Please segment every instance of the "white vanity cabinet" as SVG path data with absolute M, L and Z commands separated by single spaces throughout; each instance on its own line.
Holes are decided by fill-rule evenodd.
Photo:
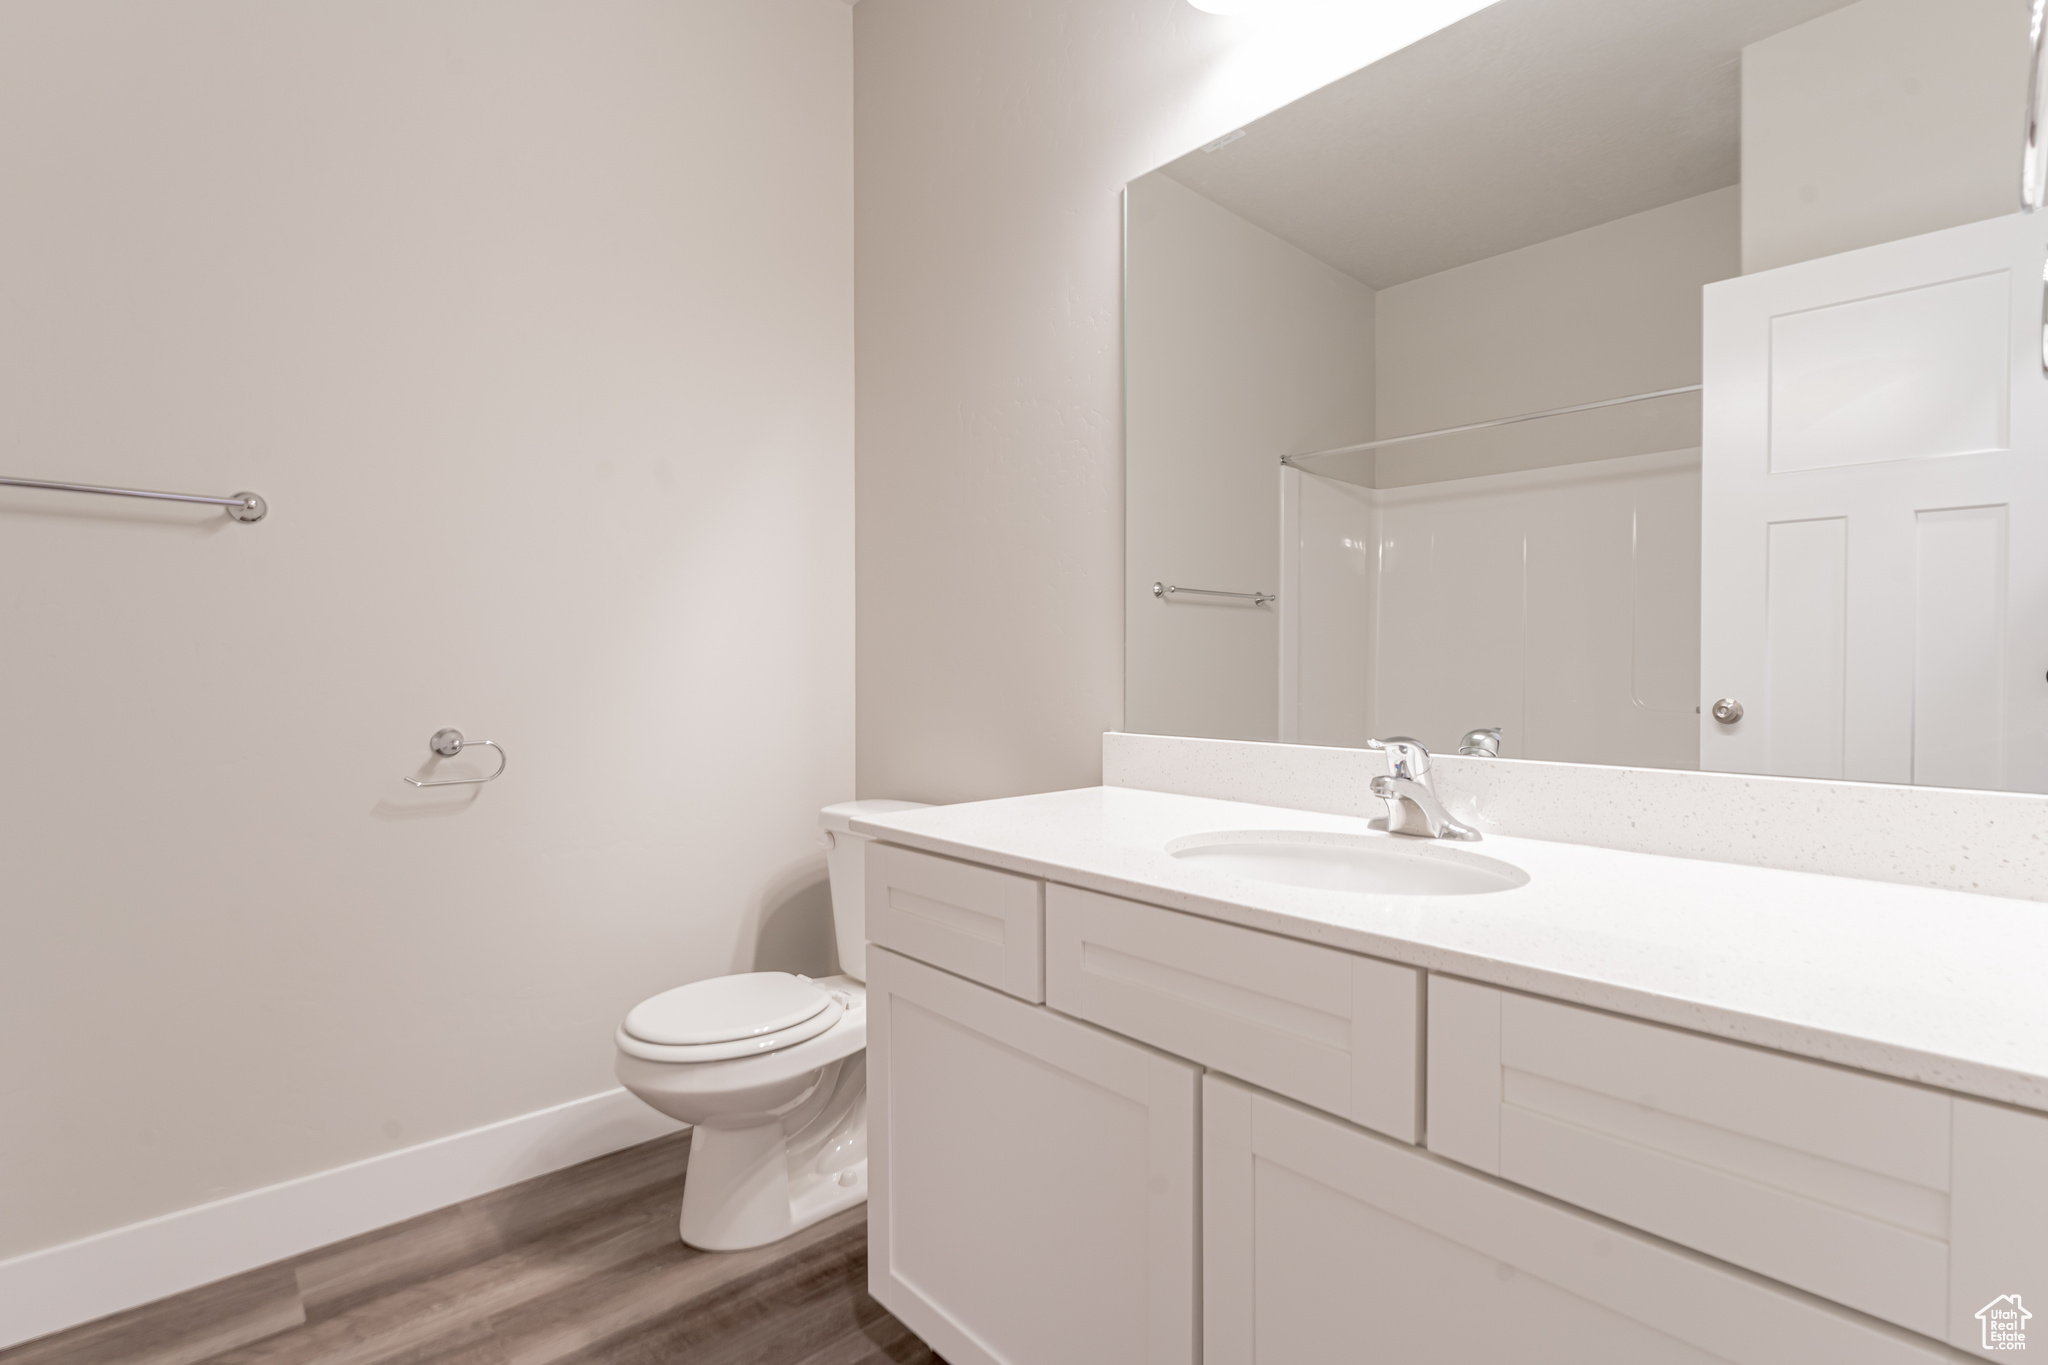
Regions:
M 1340 1361 L 1616 1365 L 1888 1365 L 1987 1356 L 1980 1309 L 2048 1302 L 2048 1115 L 1442 975 L 1310 941 L 885 844 L 869 864 L 870 948 L 871 1291 L 954 1365 L 1195 1365 L 1319 1365 Z
M 1952 1358 L 1941 1348 L 1573 1210 L 1265 1093 L 1211 1074 L 1203 1086 L 1204 1365 L 1316 1365 L 1344 1361 L 1384 1361 L 1415 1365 L 1916 1365 Z
M 870 947 L 868 989 L 870 1149 L 870 1291 L 952 1365 L 1194 1365 L 1198 1358 L 1198 1067 L 888 951 Z
M 1961 1348 L 1981 1351 L 1980 1310 L 2006 1294 L 2048 1302 L 2048 1116 L 1438 975 L 1429 982 L 1428 1147 L 1436 1153 Z

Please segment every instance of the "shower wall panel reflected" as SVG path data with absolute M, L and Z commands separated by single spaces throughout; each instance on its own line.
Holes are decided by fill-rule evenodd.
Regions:
M 1454 751 L 1463 732 L 1486 724 L 1504 729 L 1503 756 L 1637 766 L 1697 767 L 1699 457 L 1696 449 L 1383 491 L 1377 510 L 1380 566 L 1372 729 L 1410 733 L 1438 751 Z

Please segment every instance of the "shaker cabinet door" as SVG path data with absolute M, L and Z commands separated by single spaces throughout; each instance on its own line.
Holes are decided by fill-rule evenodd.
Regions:
M 2008 1296 L 2048 1300 L 2048 1118 L 1870 1074 L 1433 974 L 1429 981 L 1428 1148 L 1443 1156 L 1980 1355 L 1988 1353 L 1980 1311 Z
M 877 947 L 870 947 L 868 980 L 870 1121 L 870 1291 L 952 1365 L 1193 1365 L 1198 1358 L 1197 1067 Z
M 1575 1211 L 1271 1095 L 1210 1074 L 1203 1095 L 1204 1365 L 1327 1365 L 1331 1362 L 1386 1361 L 1414 1365 L 1892 1365 L 1953 1359 L 1935 1345 Z

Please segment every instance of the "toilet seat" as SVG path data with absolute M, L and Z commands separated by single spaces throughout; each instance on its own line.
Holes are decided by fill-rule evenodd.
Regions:
M 753 1056 L 793 1046 L 828 1032 L 844 1015 L 848 1001 L 842 992 L 824 990 L 808 979 L 779 971 L 711 978 L 664 992 L 636 1005 L 616 1032 L 616 1041 L 622 1053 L 650 1061 L 677 1063 L 715 1062 Z
M 826 1007 L 830 996 L 806 978 L 784 972 L 770 971 L 728 975 L 696 981 L 655 995 L 633 1007 L 623 1023 L 629 1034 L 647 1042 L 666 1045 L 697 1045 L 727 1042 L 785 1030 L 806 1021 Z

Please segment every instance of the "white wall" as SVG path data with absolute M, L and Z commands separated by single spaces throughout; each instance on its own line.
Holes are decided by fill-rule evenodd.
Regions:
M 1698 383 L 1701 375 L 1701 286 L 1739 273 L 1739 188 L 1729 187 L 1382 290 L 1377 298 L 1378 436 L 1384 438 Z M 1381 488 L 1558 464 L 1602 454 L 1639 453 L 1698 445 L 1697 407 L 1666 400 L 1647 411 L 1512 427 L 1490 437 L 1423 442 L 1379 450 L 1374 482 Z M 1600 446 L 1627 439 L 1649 442 L 1630 450 Z M 1614 424 L 1648 420 L 1642 431 Z
M 608 1088 L 616 1019 L 645 993 L 773 956 L 822 964 L 826 939 L 816 807 L 852 794 L 852 344 L 850 11 L 837 0 L 358 0 L 258 6 L 226 0 L 19 0 L 0 8 L 0 471 L 28 476 L 266 496 L 270 518 L 246 527 L 207 512 L 0 489 L 0 1258 Z M 509 747 L 510 771 L 490 787 L 414 792 L 428 733 L 450 723 Z
M 1301 7 L 1265 18 L 1208 16 L 1180 0 L 863 0 L 855 12 L 859 266 L 859 751 L 862 794 L 957 799 L 1088 784 L 1100 779 L 1100 732 L 1119 725 L 1123 696 L 1120 192 L 1127 181 L 1479 7 L 1475 0 L 1369 0 Z
M 1133 182 L 1129 190 L 1125 315 L 1126 403 L 1125 728 L 1138 732 L 1269 740 L 1278 736 L 1278 610 L 1226 599 L 1152 595 L 1154 581 L 1226 591 L 1276 593 L 1280 568 L 1279 457 L 1372 438 L 1373 293 L 1368 287 L 1157 172 Z
M 2017 211 L 2028 61 L 2028 6 L 2020 0 L 1863 0 L 1744 48 L 1742 67 L 1742 260 L 1747 273 Z

